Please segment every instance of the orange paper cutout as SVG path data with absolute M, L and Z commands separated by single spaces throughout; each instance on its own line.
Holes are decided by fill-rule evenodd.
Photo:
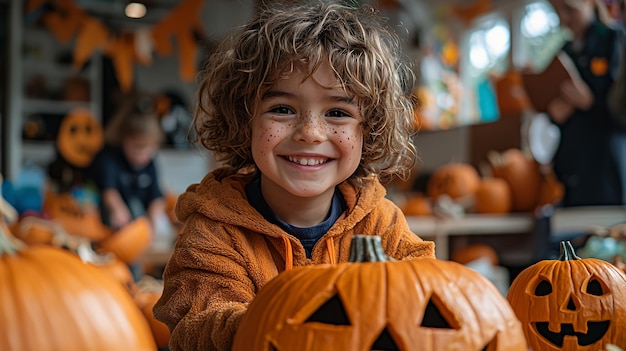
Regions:
M 74 4 L 72 0 L 29 0 L 28 8 L 33 10 L 47 3 L 53 3 L 54 11 L 43 15 L 43 21 L 59 42 L 66 44 L 78 33 L 78 37 L 74 51 L 74 67 L 81 67 L 97 49 L 105 49 L 105 54 L 112 57 L 120 85 L 123 90 L 131 89 L 133 78 L 133 65 L 135 61 L 144 64 L 149 64 L 153 61 L 148 51 L 152 48 L 161 56 L 170 55 L 173 51 L 172 38 L 176 39 L 181 66 L 179 71 L 182 79 L 186 81 L 192 80 L 196 73 L 196 58 L 198 51 L 198 46 L 194 34 L 202 31 L 200 13 L 205 0 L 185 0 L 171 11 L 168 15 L 151 28 L 148 35 L 140 39 L 136 38 L 134 33 L 127 33 L 116 39 L 111 39 L 109 29 Z M 146 37 L 150 37 L 152 42 L 138 49 L 134 46 L 137 40 L 142 40 L 138 45 L 146 44 Z
M 109 45 L 107 53 L 112 59 L 121 90 L 126 92 L 131 90 L 133 81 L 134 36 L 129 33 L 124 33 Z
M 100 21 L 91 18 L 85 21 L 87 22 L 82 27 L 77 37 L 73 52 L 74 58 L 73 63 L 75 68 L 81 67 L 92 55 L 96 50 L 103 50 L 107 47 L 109 39 L 109 33 L 107 29 Z

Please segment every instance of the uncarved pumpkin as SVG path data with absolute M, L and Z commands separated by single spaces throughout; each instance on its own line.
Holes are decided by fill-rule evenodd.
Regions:
M 483 178 L 479 184 L 474 196 L 474 212 L 482 214 L 504 214 L 510 212 L 512 205 L 511 189 L 508 184 L 504 179 L 496 178 Z
M 507 298 L 522 324 L 530 349 L 543 351 L 564 350 L 580 350 L 590 351 L 605 350 L 610 343 L 626 349 L 626 275 L 609 262 L 593 258 L 578 258 L 569 242 L 561 242 L 561 257 L 557 260 L 542 260 L 522 271 L 514 280 L 507 294 Z
M 162 322 L 156 319 L 153 314 L 153 307 L 161 296 L 163 291 L 163 282 L 149 277 L 150 276 L 144 276 L 137 284 L 138 288 L 136 292 L 133 296 L 149 324 L 156 343 L 159 348 L 165 348 L 168 346 L 170 338 L 170 333 L 168 327 Z
M 233 347 L 233 351 L 280 350 L 350 350 L 355 351 L 378 350 L 444 350 L 451 349 L 472 351 L 485 350 L 528 351 L 520 324 L 505 299 L 490 282 L 479 274 L 455 262 L 428 258 L 399 261 L 386 260 L 378 237 L 372 237 L 372 243 L 359 244 L 352 241 L 351 258 L 357 262 L 346 262 L 335 265 L 316 265 L 300 267 L 283 272 L 263 286 L 250 305 L 237 330 Z
M 135 219 L 108 237 L 99 242 L 96 249 L 101 252 L 107 252 L 115 254 L 116 257 L 129 264 L 135 262 L 141 254 L 145 252 L 149 246 L 152 239 L 152 230 L 151 225 L 147 217 L 143 216 Z
M 429 179 L 427 185 L 427 195 L 436 200 L 440 196 L 444 194 L 453 199 L 457 199 L 466 196 L 473 196 L 479 185 L 480 181 L 480 177 L 477 171 L 472 165 L 463 163 L 451 163 L 438 167 L 433 173 Z
M 432 216 L 434 212 L 432 206 L 431 199 L 423 194 L 419 193 L 409 195 L 404 203 L 401 208 L 404 214 L 408 216 Z
M 476 260 L 484 258 L 488 260 L 493 266 L 497 266 L 499 264 L 499 260 L 498 255 L 494 248 L 486 244 L 472 244 L 456 249 L 452 252 L 450 259 L 454 261 L 464 265 Z
M 490 153 L 491 156 L 490 161 L 494 177 L 504 179 L 510 186 L 512 198 L 512 205 L 511 210 L 515 212 L 524 212 L 533 211 L 537 206 L 541 180 L 541 175 L 538 163 L 530 156 L 519 149 L 513 148 L 500 153 Z
M 118 282 L 93 266 L 82 262 L 76 255 L 65 250 L 43 245 L 18 248 L 9 240 L 6 226 L 0 222 L 0 300 L 0 324 L 3 328 L 0 334 L 0 350 L 22 351 L 45 350 L 118 351 L 153 351 L 157 349 L 146 320 L 130 295 Z

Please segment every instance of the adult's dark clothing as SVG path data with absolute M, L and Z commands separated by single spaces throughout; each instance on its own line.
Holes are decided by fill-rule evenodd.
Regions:
M 626 205 L 626 126 L 610 113 L 607 104 L 607 94 L 617 75 L 619 64 L 618 40 L 623 40 L 617 28 L 611 28 L 596 20 L 587 30 L 583 46 L 578 48 L 571 42 L 566 43 L 562 50 L 573 60 L 580 75 L 593 93 L 594 103 L 588 111 L 577 110 L 560 126 L 561 140 L 553 161 L 554 171 L 566 188 L 562 206 Z

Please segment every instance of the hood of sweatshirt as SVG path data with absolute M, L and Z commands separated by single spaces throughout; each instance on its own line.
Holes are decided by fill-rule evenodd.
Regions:
M 266 221 L 248 202 L 245 192 L 245 186 L 254 179 L 254 174 L 239 174 L 227 177 L 219 181 L 215 177 L 215 172 L 210 172 L 200 183 L 189 186 L 186 192 L 180 195 L 176 207 L 176 214 L 179 220 L 183 222 L 192 214 L 199 214 L 216 221 L 248 229 L 271 236 L 278 236 L 276 226 Z M 373 186 L 365 187 L 369 190 L 360 192 L 346 181 L 338 186 L 346 202 L 348 209 L 342 217 L 347 221 L 341 221 L 340 226 L 334 226 L 328 233 L 329 238 L 348 230 L 366 216 L 386 194 L 386 190 L 377 180 L 372 178 Z

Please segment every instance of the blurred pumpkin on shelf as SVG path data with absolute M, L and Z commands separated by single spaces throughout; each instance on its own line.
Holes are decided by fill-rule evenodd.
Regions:
M 408 216 L 433 216 L 433 210 L 432 206 L 431 199 L 421 193 L 414 193 L 409 195 L 408 195 L 406 199 L 401 208 L 404 214 Z
M 450 259 L 455 262 L 465 265 L 473 261 L 481 259 L 486 259 L 493 266 L 498 266 L 499 262 L 498 255 L 494 248 L 489 245 L 477 243 L 454 249 L 451 254 Z
M 512 201 L 511 211 L 516 212 L 525 212 L 532 211 L 537 207 L 538 201 L 539 188 L 541 183 L 541 175 L 538 163 L 531 156 L 516 148 L 512 148 L 501 152 L 492 151 L 488 153 L 488 159 L 491 166 L 493 177 L 502 179 L 506 181 L 511 189 Z
M 512 200 L 510 187 L 504 179 L 489 177 L 483 178 L 479 184 L 474 196 L 474 212 L 482 214 L 505 214 L 510 212 L 512 205 Z
M 473 196 L 478 188 L 481 181 L 480 176 L 477 171 L 472 165 L 465 163 L 451 163 L 438 167 L 431 175 L 427 183 L 427 195 L 435 201 L 440 196 L 445 194 L 453 200 L 468 196 Z

